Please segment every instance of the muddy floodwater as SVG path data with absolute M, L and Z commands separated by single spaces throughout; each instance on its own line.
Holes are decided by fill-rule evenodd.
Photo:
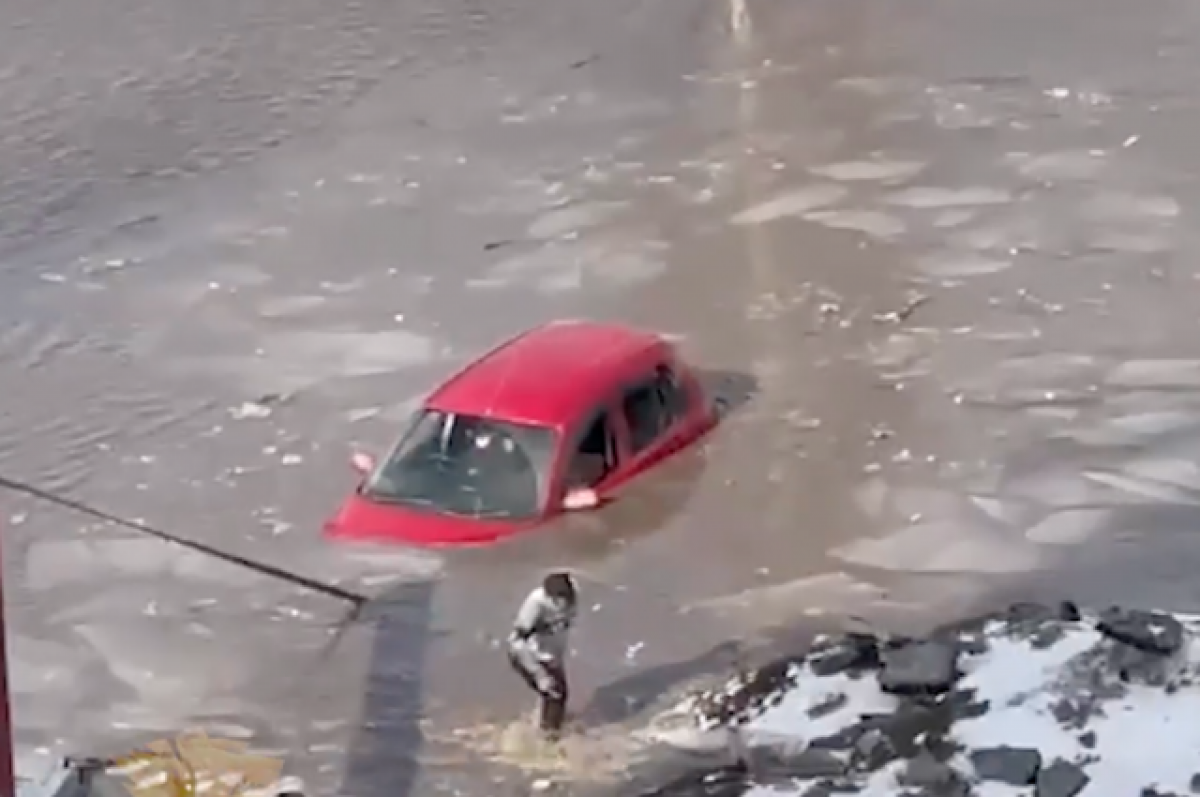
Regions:
M 691 678 L 735 665 L 730 639 L 752 646 L 814 615 L 864 617 L 881 624 L 923 623 L 1015 595 L 1200 608 L 1200 241 L 1193 210 L 1200 205 L 1200 7 L 1183 1 L 983 0 L 416 2 L 256 0 L 88 5 L 7 0 L 0 40 L 0 472 L 237 553 L 378 596 L 361 620 L 333 639 L 344 605 L 12 494 L 2 498 L 11 671 L 22 764 L 67 752 L 110 752 L 197 724 L 279 754 L 321 794 L 502 794 L 494 778 L 522 781 L 510 766 L 488 762 L 505 727 L 530 708 L 496 648 L 518 600 L 547 566 L 568 565 L 583 574 L 584 609 L 571 670 L 580 719 L 619 737 Z M 564 315 L 626 321 L 670 334 L 734 409 L 715 436 L 598 513 L 489 552 L 331 551 L 319 527 L 351 485 L 350 450 L 383 451 L 424 391 L 504 335 Z

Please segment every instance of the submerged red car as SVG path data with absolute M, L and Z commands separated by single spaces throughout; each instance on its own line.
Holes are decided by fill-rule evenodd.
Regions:
M 624 483 L 698 440 L 716 424 L 717 412 L 692 369 L 681 360 L 674 346 L 659 335 L 616 325 L 584 321 L 561 321 L 534 328 L 503 343 L 456 374 L 430 395 L 392 451 L 379 462 L 359 453 L 352 459 L 362 481 L 324 528 L 328 539 L 430 546 L 467 545 L 493 542 L 535 527 L 566 511 L 588 509 L 606 502 Z

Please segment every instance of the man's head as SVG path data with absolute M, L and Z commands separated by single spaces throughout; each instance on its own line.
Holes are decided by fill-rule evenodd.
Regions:
M 564 571 L 554 571 L 544 577 L 542 587 L 546 594 L 555 600 L 571 605 L 575 604 L 577 597 L 574 581 L 570 574 Z

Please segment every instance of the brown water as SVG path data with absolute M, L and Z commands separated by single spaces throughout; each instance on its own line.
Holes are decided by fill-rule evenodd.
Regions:
M 132 0 L 104 12 L 11 1 L 1 84 L 0 152 L 3 248 L 1 470 L 250 556 L 371 590 L 381 601 L 330 650 L 328 643 L 343 606 L 46 508 L 6 499 L 5 553 L 16 713 L 23 755 L 114 748 L 202 721 L 284 753 L 317 789 L 353 793 L 498 793 L 470 752 L 440 741 L 458 729 L 511 721 L 528 707 L 493 648 L 519 598 L 545 566 L 567 564 L 584 572 L 587 604 L 573 667 L 579 712 L 592 724 L 634 722 L 663 691 L 736 658 L 720 645 L 820 611 L 858 613 L 889 624 L 958 613 L 1008 594 L 1058 594 L 1196 609 L 1198 466 L 1197 240 L 1186 217 L 1197 193 L 1194 7 L 1183 3 L 918 2 L 494 4 L 254 3 L 156 6 Z M 738 410 L 701 452 L 675 463 L 605 512 L 492 552 L 445 556 L 330 551 L 318 538 L 320 523 L 351 483 L 350 446 L 384 447 L 421 393 L 496 339 L 548 318 L 578 315 L 630 321 L 672 333 Z M 267 394 L 285 395 L 266 418 L 239 418 L 239 406 Z

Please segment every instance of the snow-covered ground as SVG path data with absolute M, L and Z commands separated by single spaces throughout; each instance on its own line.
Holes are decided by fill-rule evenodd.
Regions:
M 741 764 L 719 766 L 707 774 L 708 787 L 677 789 L 680 794 L 698 791 L 752 797 L 845 793 L 885 797 L 911 795 L 1083 797 L 1186 794 L 1200 790 L 1200 627 L 1200 618 L 1115 609 L 1092 615 L 1066 603 L 1056 608 L 1027 605 L 937 632 L 922 640 L 878 638 L 867 633 L 819 639 L 807 655 L 779 661 L 692 697 L 654 721 L 648 734 L 656 741 L 694 752 L 726 752 Z

